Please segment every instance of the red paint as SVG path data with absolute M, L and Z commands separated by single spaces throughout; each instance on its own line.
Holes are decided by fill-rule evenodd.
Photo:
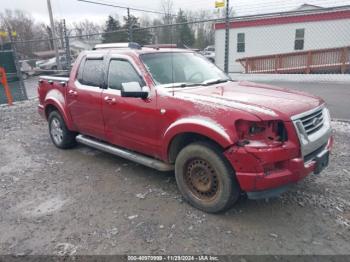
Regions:
M 294 15 L 290 16 L 286 16 L 266 17 L 268 18 L 261 17 L 256 19 L 250 20 L 238 20 L 230 22 L 230 28 L 237 28 L 252 27 L 272 25 L 277 25 L 293 23 L 303 23 L 308 22 L 327 21 L 331 20 L 350 19 L 350 10 L 344 10 L 346 11 L 329 12 L 313 14 Z M 215 24 L 215 30 L 225 29 L 225 23 L 219 23 Z
M 42 116 L 46 116 L 45 111 L 50 106 L 56 107 L 63 117 L 70 130 L 96 137 L 115 145 L 133 150 L 168 162 L 169 158 L 169 147 L 176 136 L 185 133 L 196 133 L 213 140 L 223 148 L 225 156 L 234 169 L 241 188 L 247 192 L 273 188 L 298 181 L 313 171 L 314 166 L 305 167 L 301 157 L 299 141 L 294 126 L 290 120 L 291 116 L 310 110 L 324 103 L 321 99 L 301 92 L 288 90 L 272 86 L 245 82 L 231 82 L 210 86 L 200 86 L 174 90 L 157 88 L 153 82 L 151 76 L 147 71 L 140 58 L 140 54 L 150 52 L 189 52 L 177 49 L 159 50 L 145 48 L 141 50 L 116 50 L 112 51 L 114 55 L 122 54 L 124 58 L 129 59 L 140 73 L 150 90 L 150 95 L 148 99 L 121 97 L 116 90 L 97 88 L 92 91 L 81 87 L 77 84 L 76 77 L 79 63 L 86 53 L 81 54 L 72 70 L 67 87 L 55 82 L 51 84 L 44 80 L 39 85 L 39 111 Z M 242 133 L 236 130 L 242 120 L 246 122 L 261 122 L 282 121 L 288 133 L 288 142 L 264 148 L 237 146 Z M 104 101 L 107 96 L 112 99 L 113 103 Z M 104 50 L 101 54 L 106 54 L 111 50 Z M 327 146 L 331 149 L 332 139 Z M 161 113 L 161 109 L 165 109 L 165 113 Z M 273 133 L 270 129 L 269 136 Z
M 304 161 L 297 152 L 298 146 L 291 141 L 288 148 L 284 149 L 280 148 L 273 151 L 273 152 L 266 150 L 253 150 L 256 152 L 250 152 L 246 151 L 242 148 L 233 147 L 226 151 L 225 155 L 235 167 L 237 180 L 239 181 L 240 186 L 243 191 L 250 192 L 266 190 L 273 188 L 277 188 L 291 183 L 295 183 L 301 180 L 315 170 L 315 162 L 311 162 L 308 166 L 304 166 Z M 275 164 L 278 163 L 275 169 L 264 173 L 264 166 L 271 163 Z M 330 137 L 327 147 L 328 150 L 332 150 L 333 146 L 333 137 Z M 244 167 L 249 163 L 248 168 Z

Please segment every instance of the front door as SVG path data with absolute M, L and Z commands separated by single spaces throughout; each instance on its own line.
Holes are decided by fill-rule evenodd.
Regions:
M 67 87 L 67 100 L 70 114 L 77 129 L 80 133 L 92 136 L 101 139 L 105 138 L 103 117 L 102 112 L 102 100 L 101 102 L 102 90 L 100 87 L 103 81 L 103 61 L 102 57 L 94 57 L 93 59 L 83 58 L 79 68 L 77 79 Z
M 106 139 L 113 144 L 142 153 L 154 156 L 155 157 L 159 156 L 160 146 L 160 141 L 156 139 L 156 132 L 158 127 L 157 120 L 159 114 L 156 108 L 156 99 L 154 92 L 150 91 L 150 96 L 146 99 L 125 97 L 121 97 L 121 89 L 123 83 L 135 82 L 139 82 L 141 86 L 146 85 L 140 73 L 136 68 L 132 62 L 126 58 L 114 57 L 110 58 L 106 79 L 107 85 L 107 89 L 103 90 L 102 95 L 103 106 L 102 107 L 105 125 Z

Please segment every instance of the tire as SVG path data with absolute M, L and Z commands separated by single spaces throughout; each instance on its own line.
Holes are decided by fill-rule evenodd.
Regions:
M 203 211 L 210 213 L 216 213 L 223 212 L 230 208 L 239 199 L 240 193 L 240 188 L 237 181 L 236 182 L 234 171 L 222 154 L 219 148 L 214 144 L 206 142 L 198 142 L 191 144 L 181 150 L 176 159 L 175 166 L 175 174 L 178 187 L 184 198 L 193 206 Z
M 49 125 L 49 133 L 52 141 L 55 146 L 61 149 L 68 149 L 74 147 L 76 144 L 75 136 L 76 138 L 76 133 L 68 130 L 64 121 L 61 115 L 56 111 L 52 111 L 49 115 L 48 121 Z

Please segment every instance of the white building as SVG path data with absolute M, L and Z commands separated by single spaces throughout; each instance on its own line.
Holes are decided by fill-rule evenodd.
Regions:
M 253 16 L 238 17 L 230 22 L 229 71 L 233 73 L 245 71 L 243 66 L 235 60 L 244 57 L 249 57 L 297 52 L 301 50 L 310 50 L 350 46 L 350 6 L 345 6 L 330 8 L 323 8 L 311 5 L 303 5 L 297 9 L 289 12 L 265 14 Z M 216 63 L 220 68 L 224 69 L 225 35 L 225 23 L 217 23 L 215 26 L 215 35 Z

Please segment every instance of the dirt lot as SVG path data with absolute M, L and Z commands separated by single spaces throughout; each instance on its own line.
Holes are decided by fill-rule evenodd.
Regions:
M 350 254 L 350 125 L 339 122 L 333 122 L 336 139 L 335 150 L 329 168 L 319 176 L 312 175 L 294 187 L 280 198 L 268 201 L 256 201 L 242 200 L 229 212 L 219 215 L 210 215 L 194 209 L 183 201 L 177 189 L 173 173 L 158 172 L 119 158 L 82 146 L 66 151 L 55 149 L 49 138 L 46 122 L 36 114 L 36 101 L 32 100 L 9 108 L 0 106 L 0 254 L 164 254 L 177 254 L 181 253 L 200 254 L 204 253 L 219 254 Z

